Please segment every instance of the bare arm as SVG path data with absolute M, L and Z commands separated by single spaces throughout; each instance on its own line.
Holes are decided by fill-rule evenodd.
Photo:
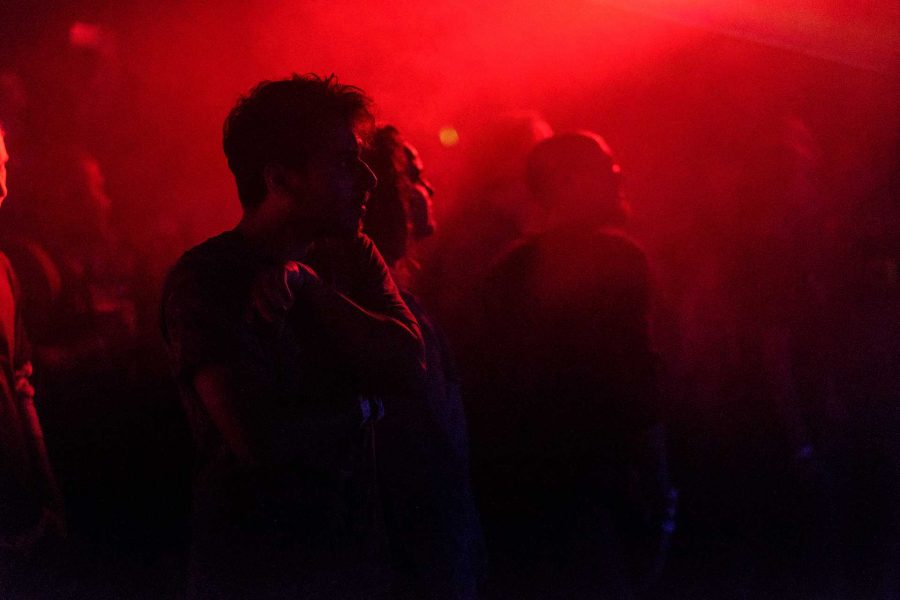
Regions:
M 234 307 L 228 308 L 199 281 L 195 272 L 188 277 L 179 277 L 168 289 L 163 309 L 165 338 L 178 379 L 193 391 L 201 409 L 207 413 L 232 453 L 245 465 L 263 465 L 306 460 L 327 436 L 346 434 L 363 423 L 359 406 L 351 402 L 316 412 L 291 397 L 285 397 L 276 373 L 272 372 L 266 356 L 253 354 L 259 350 L 252 342 L 253 336 L 240 311 Z
M 402 310 L 378 312 L 361 306 L 317 277 L 307 276 L 297 297 L 306 302 L 332 334 L 333 343 L 350 363 L 376 391 L 406 389 L 420 385 L 424 371 L 424 346 L 419 326 L 411 315 L 404 315 L 405 305 Z
M 258 283 L 254 303 L 259 314 L 270 321 L 293 316 L 292 324 L 300 330 L 300 315 L 310 315 L 323 324 L 332 344 L 373 393 L 410 389 L 422 385 L 424 370 L 424 346 L 419 325 L 403 301 L 382 259 L 369 240 L 361 239 L 326 246 L 328 256 L 344 268 L 352 286 L 341 286 L 325 281 L 307 264 L 291 261 L 265 275 Z M 343 287 L 353 287 L 353 293 L 345 293 Z
M 214 423 L 229 447 L 242 463 L 249 465 L 257 464 L 264 453 L 248 425 L 242 415 L 241 404 L 234 379 L 228 368 L 223 365 L 211 365 L 198 371 L 193 380 L 194 388 Z

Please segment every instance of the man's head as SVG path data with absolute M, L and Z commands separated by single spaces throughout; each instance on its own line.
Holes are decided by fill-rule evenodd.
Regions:
M 269 199 L 290 200 L 292 218 L 310 232 L 323 235 L 346 233 L 357 229 L 367 192 L 376 184 L 371 172 L 360 159 L 360 137 L 372 120 L 369 100 L 360 89 L 339 84 L 333 76 L 322 78 L 315 75 L 293 76 L 287 79 L 260 83 L 232 109 L 224 124 L 223 147 L 236 181 L 239 197 L 245 212 L 252 212 Z
M 629 209 L 622 193 L 620 167 L 603 138 L 592 132 L 581 131 L 555 135 L 537 144 L 528 156 L 526 171 L 529 188 L 536 201 L 549 211 L 565 218 L 579 218 L 585 222 L 611 224 L 624 220 L 629 215 Z
M 423 173 L 424 166 L 418 151 L 410 142 L 404 142 L 403 147 L 403 152 L 405 159 L 405 166 L 409 185 L 407 207 L 407 219 L 411 235 L 418 240 L 432 235 L 435 230 L 435 224 L 432 201 L 434 190 L 430 183 L 425 177 Z
M 435 230 L 431 199 L 434 191 L 423 175 L 423 165 L 417 150 L 403 138 L 395 127 L 389 125 L 378 128 L 365 155 L 366 162 L 371 165 L 379 181 L 378 186 L 372 193 L 365 218 L 364 230 L 373 240 L 387 262 L 391 264 L 406 256 L 409 237 L 415 240 L 430 236 Z
M 0 206 L 7 196 L 7 175 L 6 168 L 9 158 L 5 144 L 5 133 L 2 124 L 0 124 Z

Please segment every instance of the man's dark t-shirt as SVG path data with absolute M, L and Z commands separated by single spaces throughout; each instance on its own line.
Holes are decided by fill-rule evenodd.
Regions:
M 293 306 L 284 322 L 266 323 L 251 312 L 251 288 L 260 272 L 273 265 L 254 253 L 240 234 L 232 230 L 209 240 L 186 253 L 170 273 L 163 294 L 163 330 L 197 445 L 191 579 L 195 596 L 277 597 L 319 594 L 323 597 L 377 597 L 383 581 L 383 531 L 379 522 L 370 427 L 360 406 L 367 406 L 364 396 L 371 393 L 341 356 L 324 325 L 299 301 Z M 362 306 L 412 320 L 370 239 L 362 237 L 332 245 L 320 242 L 308 262 L 323 279 Z M 193 378 L 198 371 L 210 365 L 227 366 L 249 403 L 238 416 L 255 433 L 263 455 L 262 466 L 251 469 L 238 463 L 194 389 Z
M 394 565 L 395 599 L 465 600 L 476 597 L 477 582 L 484 576 L 485 560 L 481 527 L 470 480 L 467 425 L 462 403 L 458 375 L 444 334 L 412 294 L 403 291 L 401 295 L 420 325 L 425 347 L 427 369 L 424 389 L 419 394 L 385 395 L 385 417 L 376 427 L 379 484 Z
M 615 230 L 580 227 L 558 228 L 521 240 L 495 262 L 483 291 L 485 313 L 485 375 L 480 402 L 470 405 L 473 466 L 492 563 L 497 597 L 550 598 L 628 598 L 627 554 L 618 542 L 617 528 L 627 536 L 642 514 L 629 489 L 635 463 L 633 445 L 639 434 L 658 424 L 655 365 L 656 358 L 650 344 L 648 321 L 650 286 L 646 256 L 634 242 Z
M 480 426 L 482 458 L 493 465 L 489 484 L 505 493 L 527 487 L 549 490 L 557 498 L 566 490 L 592 480 L 601 488 L 619 477 L 614 471 L 622 465 L 622 445 L 630 435 L 657 423 L 655 356 L 650 343 L 648 323 L 650 288 L 647 260 L 642 250 L 624 235 L 609 229 L 592 230 L 556 231 L 523 240 L 501 256 L 494 266 L 484 293 L 492 358 L 488 367 L 491 391 L 481 409 Z

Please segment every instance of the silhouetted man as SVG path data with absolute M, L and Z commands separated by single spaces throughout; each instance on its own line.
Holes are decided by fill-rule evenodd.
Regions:
M 18 288 L 14 273 L 5 255 L 0 251 L 0 593 L 3 597 L 36 594 L 35 586 L 48 577 L 35 553 L 43 542 L 64 533 L 63 507 L 61 497 L 49 462 L 41 428 L 34 405 L 34 389 L 30 382 L 32 370 L 26 336 L 22 324 L 21 308 L 18 303 Z M 0 204 L 7 197 L 6 165 L 8 161 L 4 131 L 0 126 Z
M 194 429 L 199 457 L 195 491 L 191 593 L 199 597 L 255 597 L 379 598 L 385 589 L 384 544 L 375 488 L 370 428 L 380 409 L 373 397 L 422 385 L 422 335 L 370 240 L 358 232 L 367 194 L 377 181 L 360 156 L 360 136 L 371 117 L 363 91 L 328 78 L 295 75 L 287 80 L 261 83 L 237 103 L 224 124 L 224 149 L 236 181 L 244 215 L 237 227 L 209 240 L 186 253 L 171 272 L 163 295 L 163 326 L 171 358 Z
M 416 149 L 392 126 L 379 127 L 365 156 L 380 181 L 372 193 L 364 222 L 364 229 L 382 253 L 401 289 L 401 294 L 420 325 L 425 343 L 427 371 L 425 387 L 416 393 L 385 396 L 385 417 L 377 426 L 378 474 L 395 572 L 395 598 L 461 600 L 475 598 L 477 582 L 483 571 L 483 540 L 470 482 L 467 429 L 456 368 L 443 332 L 425 311 L 419 300 L 408 291 L 415 282 L 414 242 L 430 236 L 435 228 L 431 202 L 433 191 L 423 174 L 423 164 Z
M 645 536 L 643 547 L 659 548 L 669 523 L 668 488 L 656 394 L 655 355 L 651 347 L 648 325 L 651 290 L 647 260 L 642 250 L 618 229 L 629 213 L 620 187 L 620 169 L 604 141 L 592 133 L 557 135 L 539 143 L 528 156 L 527 177 L 533 198 L 547 215 L 542 232 L 522 239 L 496 261 L 485 291 L 490 344 L 493 348 L 490 375 L 494 391 L 479 409 L 480 468 L 485 520 L 499 569 L 500 597 L 620 597 L 629 595 L 626 554 L 615 538 L 625 535 L 632 543 Z M 657 553 L 641 552 L 643 576 Z
M 484 333 L 479 319 L 473 319 L 473 307 L 479 303 L 478 292 L 490 270 L 492 259 L 531 229 L 533 212 L 525 182 L 525 164 L 527 155 L 534 145 L 552 135 L 552 129 L 540 114 L 534 111 L 512 111 L 491 117 L 481 128 L 473 132 L 473 139 L 468 148 L 464 173 L 457 195 L 459 201 L 448 206 L 429 256 L 425 257 L 421 295 L 428 300 L 443 324 L 458 355 L 467 401 L 480 402 L 485 352 L 489 350 L 483 342 Z

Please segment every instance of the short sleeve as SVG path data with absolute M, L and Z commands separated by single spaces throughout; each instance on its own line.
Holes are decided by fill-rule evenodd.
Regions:
M 239 354 L 239 333 L 237 329 L 241 315 L 231 315 L 225 298 L 217 295 L 213 285 L 196 270 L 177 267 L 170 275 L 164 290 L 162 306 L 162 329 L 173 370 L 179 379 L 189 382 L 197 370 L 207 365 L 227 362 Z
M 384 260 L 369 236 L 361 235 L 351 240 L 335 240 L 328 244 L 320 246 L 318 260 L 330 262 L 336 272 L 333 278 L 335 287 L 367 310 L 394 318 L 415 331 L 419 330 L 418 323 L 404 302 Z

